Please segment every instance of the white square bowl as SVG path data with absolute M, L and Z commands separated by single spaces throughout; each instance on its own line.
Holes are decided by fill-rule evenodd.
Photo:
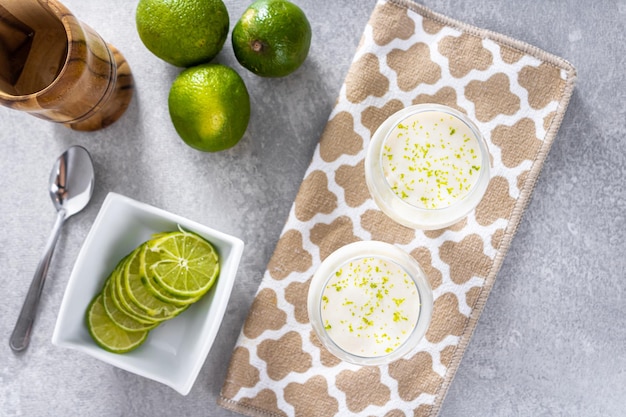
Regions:
M 186 396 L 191 389 L 214 341 L 222 320 L 231 293 L 244 245 L 241 240 L 184 218 L 115 193 L 109 192 L 80 251 L 71 275 L 61 304 L 52 339 L 54 345 L 78 350 L 117 367 L 167 385 Z M 177 230 L 179 226 L 203 237 L 213 244 L 220 257 L 220 273 L 214 286 L 203 298 L 177 317 L 161 324 L 151 331 L 143 345 L 133 351 L 123 354 L 110 353 L 97 346 L 88 332 L 85 322 L 85 313 L 90 302 L 102 288 L 105 281 L 119 260 L 156 233 Z

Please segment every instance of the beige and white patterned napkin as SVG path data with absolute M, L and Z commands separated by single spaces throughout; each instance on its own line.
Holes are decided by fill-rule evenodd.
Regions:
M 447 18 L 407 0 L 379 0 L 366 27 L 346 79 L 307 172 L 236 345 L 218 404 L 249 416 L 436 416 L 482 311 L 568 105 L 576 77 L 574 68 L 567 62 L 527 44 Z M 487 139 L 492 161 L 492 177 L 485 197 L 474 212 L 459 223 L 440 231 L 416 231 L 396 224 L 377 209 L 365 186 L 363 162 L 369 138 L 386 117 L 408 105 L 426 102 L 446 104 L 470 115 Z M 419 260 L 431 284 L 435 297 L 433 319 L 425 338 L 411 354 L 387 366 L 361 367 L 340 361 L 323 348 L 312 331 L 306 311 L 306 300 L 310 279 L 321 261 L 337 248 L 357 240 L 379 240 L 393 243 Z

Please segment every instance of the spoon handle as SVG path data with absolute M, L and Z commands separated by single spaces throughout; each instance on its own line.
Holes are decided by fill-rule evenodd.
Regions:
M 65 210 L 61 209 L 58 213 L 52 232 L 47 242 L 44 254 L 38 265 L 17 321 L 10 339 L 10 346 L 13 351 L 18 352 L 27 348 L 30 340 L 31 331 L 34 323 L 40 298 L 44 285 L 51 259 L 63 224 L 65 220 Z

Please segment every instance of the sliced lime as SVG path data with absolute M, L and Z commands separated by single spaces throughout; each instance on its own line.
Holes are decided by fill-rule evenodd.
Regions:
M 158 323 L 158 321 L 145 317 L 140 314 L 141 310 L 127 301 L 122 302 L 121 297 L 118 293 L 118 286 L 117 281 L 122 271 L 115 271 L 110 280 L 110 291 L 111 299 L 116 308 L 125 314 L 129 316 L 135 320 L 143 324 L 148 325 L 152 325 Z M 126 307 L 127 304 L 130 307 Z
M 102 295 L 98 294 L 92 301 L 87 310 L 86 319 L 88 330 L 93 339 L 99 346 L 108 351 L 114 353 L 123 353 L 131 351 L 140 346 L 146 339 L 148 335 L 148 331 L 142 331 L 128 332 L 115 324 L 106 313 L 103 302 Z
M 148 266 L 146 262 L 146 253 L 150 252 L 150 258 L 154 259 L 153 253 L 146 248 L 142 252 L 140 259 L 140 272 L 142 276 L 142 282 L 147 290 L 155 297 L 161 301 L 179 306 L 185 306 L 196 302 L 202 297 L 195 297 L 176 295 L 170 293 L 161 287 L 154 277 L 148 278 L 147 270 Z M 157 240 L 154 237 L 153 240 Z
M 150 330 L 158 325 L 158 323 L 154 323 L 148 324 L 141 322 L 117 307 L 112 297 L 112 289 L 113 280 L 108 279 L 102 292 L 103 305 L 107 314 L 112 321 L 121 328 L 129 332 Z
M 116 353 L 128 352 L 138 347 L 146 340 L 148 332 L 161 322 L 175 317 L 201 298 L 214 284 L 219 273 L 219 257 L 211 244 L 196 234 L 182 231 L 157 233 L 148 241 L 140 245 L 118 263 L 107 279 L 104 288 L 91 302 L 86 313 L 86 320 L 89 332 L 96 343 L 105 350 Z
M 146 325 L 153 325 L 157 323 L 155 320 L 143 317 L 136 313 L 141 311 L 137 307 L 133 308 L 128 302 L 122 302 L 120 296 L 117 291 L 117 280 L 119 279 L 119 275 L 125 266 L 130 254 L 122 259 L 116 266 L 108 278 L 106 285 L 110 286 L 110 292 L 106 292 L 107 298 L 105 307 L 113 305 L 113 306 L 139 323 Z M 103 295 L 105 292 L 103 288 Z
M 175 296 L 198 298 L 204 295 L 214 285 L 219 273 L 219 257 L 213 246 L 203 238 L 193 233 L 185 231 L 178 231 L 147 242 L 148 250 L 145 254 L 145 272 L 148 278 L 153 280 L 153 283 L 162 288 L 165 292 Z
M 148 291 L 155 297 L 163 302 L 172 304 L 177 306 L 182 307 L 192 304 L 198 301 L 202 297 L 189 297 L 179 296 L 169 293 L 159 286 L 158 282 L 153 278 L 148 278 L 144 275 L 142 275 L 142 282 Z
M 129 255 L 117 274 L 115 274 L 115 283 L 112 289 L 113 290 L 113 297 L 118 300 L 119 305 L 123 311 L 139 321 L 144 321 L 147 323 L 152 323 L 164 321 L 166 318 L 159 318 L 148 315 L 146 311 L 138 306 L 130 297 L 126 289 L 124 282 L 124 274 L 131 258 L 142 248 L 138 247 Z
M 181 307 L 173 304 L 161 301 L 149 292 L 143 283 L 140 267 L 140 260 L 142 252 L 146 250 L 147 245 L 143 244 L 130 256 L 122 272 L 122 279 L 123 289 L 130 300 L 150 317 L 160 320 L 164 320 L 174 317 L 186 308 L 186 306 Z

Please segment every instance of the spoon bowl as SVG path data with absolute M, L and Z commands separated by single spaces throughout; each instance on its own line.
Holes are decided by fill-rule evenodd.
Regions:
M 38 306 L 52 256 L 63 224 L 68 218 L 84 209 L 90 201 L 93 191 L 95 178 L 92 159 L 87 150 L 80 146 L 71 146 L 56 161 L 50 175 L 50 196 L 57 211 L 57 215 L 53 230 L 47 242 L 44 254 L 38 265 L 14 329 L 10 339 L 10 346 L 13 351 L 18 352 L 24 350 L 28 345 Z
M 57 211 L 65 210 L 65 215 L 66 219 L 84 209 L 90 200 L 92 195 L 95 176 L 91 157 L 85 148 L 78 146 L 71 147 L 59 157 L 50 175 L 50 196 Z

